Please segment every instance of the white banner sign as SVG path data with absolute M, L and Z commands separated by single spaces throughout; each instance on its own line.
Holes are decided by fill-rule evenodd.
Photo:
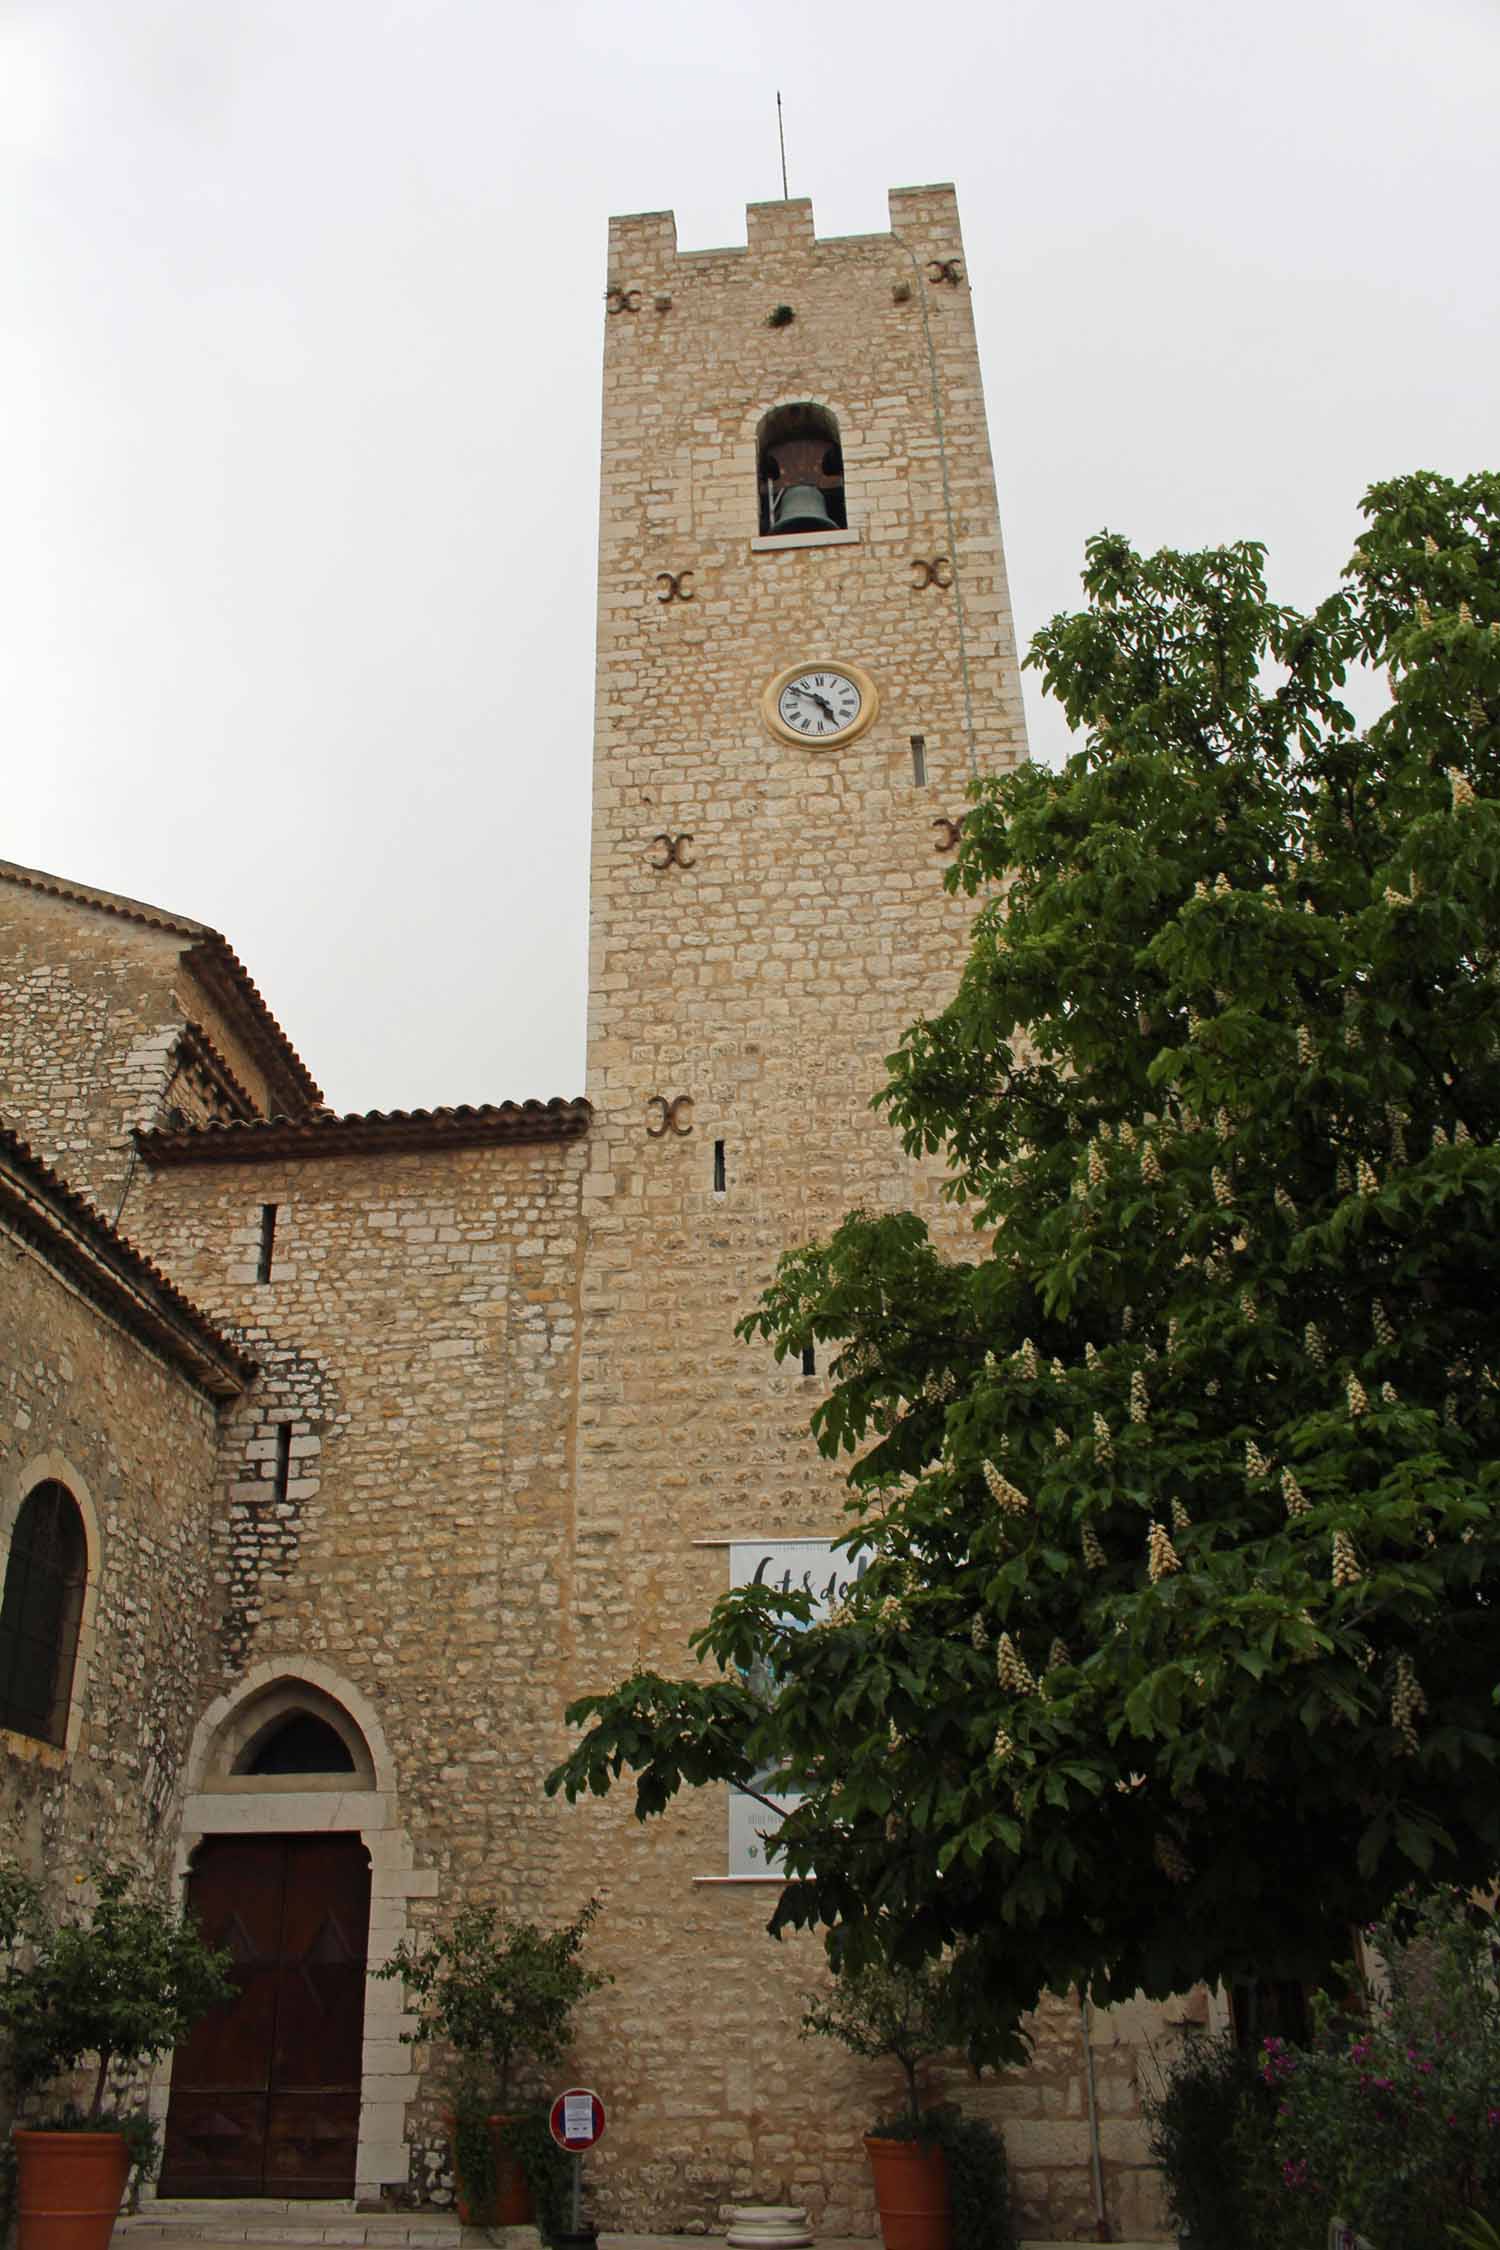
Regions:
M 836 1549 L 831 1542 L 808 1540 L 730 1543 L 730 1587 L 760 1583 L 783 1591 L 796 1590 L 813 1595 L 815 1621 L 826 1616 L 867 1568 L 867 1557 L 852 1559 L 846 1549 Z M 774 1876 L 782 1873 L 771 1838 L 780 1819 L 760 1801 L 735 1788 L 729 1791 L 728 1874 Z M 795 1797 L 776 1800 L 784 1814 L 796 1803 Z

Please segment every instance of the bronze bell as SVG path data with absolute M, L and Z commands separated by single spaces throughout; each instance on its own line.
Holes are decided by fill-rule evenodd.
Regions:
M 838 455 L 832 452 L 826 435 L 783 438 L 768 453 L 763 464 L 771 487 L 767 511 L 768 529 L 773 534 L 835 530 L 841 527 L 826 498 L 828 491 L 841 492 L 843 479 L 837 467 L 828 467 L 830 457 L 837 465 Z
M 839 528 L 828 509 L 823 492 L 813 486 L 798 484 L 779 489 L 773 494 L 770 512 L 770 529 L 774 534 L 832 530 Z

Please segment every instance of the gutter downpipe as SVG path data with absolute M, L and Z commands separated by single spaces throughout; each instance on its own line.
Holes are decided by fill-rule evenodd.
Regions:
M 1111 2243 L 1113 2236 L 1105 2206 L 1102 2166 L 1102 2154 L 1096 2084 L 1091 2035 L 1091 2008 L 1087 1991 L 1080 1991 L 1079 2008 L 1085 2067 L 1092 2183 L 1095 2212 L 1095 2239 L 1101 2243 Z

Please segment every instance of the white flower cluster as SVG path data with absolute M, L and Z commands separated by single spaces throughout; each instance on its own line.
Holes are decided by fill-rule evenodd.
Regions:
M 1228 1207 L 1232 1200 L 1232 1189 L 1227 1173 L 1216 1165 L 1211 1172 L 1211 1185 L 1215 1204 L 1221 1208 Z
M 1140 1170 L 1143 1181 L 1151 1185 L 1159 1184 L 1163 1176 L 1155 1148 L 1149 1139 L 1142 1143 L 1140 1159 Z
M 1100 1357 L 1092 1341 L 1087 1341 L 1085 1345 L 1085 1364 L 1090 1372 L 1098 1372 L 1102 1364 Z
M 1101 1464 L 1108 1465 L 1113 1463 L 1114 1453 L 1112 1436 L 1108 1423 L 1102 1414 L 1095 1412 L 1093 1416 L 1093 1428 L 1095 1444 L 1095 1457 Z
M 976 1651 L 983 1651 L 988 1645 L 988 1633 L 983 1616 L 977 1612 L 970 1627 L 970 1643 Z
M 1148 1576 L 1153 1584 L 1168 1576 L 1180 1571 L 1181 1563 L 1169 1534 L 1162 1524 L 1153 1520 L 1149 1530 L 1147 1544 Z
M 1129 1413 L 1132 1423 L 1145 1423 L 1148 1417 L 1149 1399 L 1144 1374 L 1140 1369 L 1135 1369 L 1131 1376 Z
M 1282 1218 L 1292 1224 L 1296 1224 L 1298 1216 L 1297 1208 L 1293 1199 L 1284 1185 L 1278 1183 L 1274 1191 L 1273 1203 Z
M 1245 1469 L 1247 1477 L 1252 1480 L 1263 1478 L 1269 1474 L 1272 1464 L 1253 1437 L 1245 1439 Z
M 1186 1507 L 1180 1498 L 1174 1497 L 1171 1503 L 1171 1513 L 1173 1528 L 1182 1533 L 1191 1527 L 1191 1518 Z
M 1356 1175 L 1359 1192 L 1368 1197 L 1379 1192 L 1379 1180 L 1374 1168 L 1362 1154 L 1357 1160 Z
M 1299 1066 L 1305 1069 L 1311 1067 L 1316 1057 L 1316 1049 L 1310 1029 L 1306 1024 L 1299 1024 L 1297 1032 L 1297 1052 Z
M 1040 1372 L 1039 1358 L 1034 1344 L 1028 1335 L 1014 1357 L 1023 1379 L 1030 1381 L 1037 1380 Z
M 1003 1690 L 1021 1697 L 1037 1694 L 1037 1683 L 1017 1648 L 1011 1635 L 1006 1632 L 1001 1635 L 997 1650 L 997 1679 Z
M 1100 1542 L 1091 1527 L 1085 1526 L 1081 1536 L 1081 1550 L 1086 1567 L 1092 1570 L 1106 1568 L 1107 1558 Z
M 1327 1346 L 1321 1330 L 1317 1323 L 1309 1321 L 1304 1328 L 1304 1344 L 1309 1356 L 1318 1367 L 1326 1366 L 1328 1357 Z
M 1391 1721 L 1399 1739 L 1397 1756 L 1416 1756 L 1420 1747 L 1415 1721 L 1428 1710 L 1426 1697 L 1417 1679 L 1410 1657 L 1402 1653 L 1397 1659 L 1395 1682 L 1391 1698 Z
M 1371 1310 L 1372 1330 L 1376 1344 L 1384 1347 L 1394 1345 L 1397 1340 L 1396 1333 L 1382 1300 L 1378 1296 L 1372 1299 Z
M 1332 1583 L 1337 1590 L 1359 1583 L 1363 1575 L 1354 1547 L 1346 1532 L 1336 1529 L 1332 1536 Z
M 1060 1637 L 1055 1637 L 1051 1643 L 1045 1669 L 1049 1673 L 1071 1665 L 1072 1657 L 1067 1645 Z
M 1367 1394 L 1358 1376 L 1351 1371 L 1347 1378 L 1346 1393 L 1348 1408 L 1351 1418 L 1358 1419 L 1368 1411 L 1369 1403 Z
M 1055 1426 L 1053 1434 L 1055 1449 L 1060 1450 L 1070 1447 L 1072 1441 L 1069 1433 L 1060 1426 Z
M 1293 1471 L 1288 1467 L 1284 1467 L 1281 1474 L 1281 1487 L 1289 1516 L 1296 1516 L 1310 1511 L 1310 1505 Z
M 1029 1511 L 1030 1503 L 1025 1494 L 990 1462 L 986 1462 L 983 1467 L 984 1480 L 991 1495 L 1004 1514 L 1023 1515 Z

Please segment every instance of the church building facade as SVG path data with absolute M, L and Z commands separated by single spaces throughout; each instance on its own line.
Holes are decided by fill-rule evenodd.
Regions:
M 743 1575 L 835 1572 L 843 1488 L 806 1433 L 826 1370 L 737 1344 L 733 1332 L 781 1253 L 856 1206 L 917 1209 L 956 1245 L 935 1167 L 911 1161 L 869 1107 L 899 1028 L 947 1001 L 964 958 L 972 904 L 943 890 L 970 781 L 1025 757 L 1023 720 L 966 267 L 952 190 L 894 190 L 887 234 L 820 241 L 805 201 L 751 206 L 746 248 L 680 253 L 668 212 L 612 222 L 606 296 L 587 1099 L 335 1116 L 227 941 L 200 922 L 7 862 L 0 871 L 0 1472 L 0 1795 L 15 1850 L 56 1875 L 102 1850 L 186 1883 L 208 1927 L 319 2000 L 284 2059 L 258 2054 L 248 2020 L 189 2045 L 159 2077 L 164 2195 L 426 2199 L 448 2187 L 438 2076 L 408 2044 L 399 1987 L 370 1976 L 395 1943 L 476 1900 L 547 1922 L 601 1897 L 589 1958 L 615 1980 L 586 2006 L 574 2066 L 611 2113 L 589 2177 L 601 2224 L 714 2232 L 728 2200 L 796 2200 L 827 2235 L 872 2231 L 860 2134 L 893 2094 L 878 2074 L 796 2036 L 820 1947 L 764 1934 L 777 1880 L 750 1808 L 705 1789 L 641 1827 L 629 1794 L 569 1807 L 541 1789 L 566 1747 L 565 1704 L 642 1664 L 676 1671 L 716 1594 Z M 1087 2018 L 1072 1998 L 1043 2011 L 1030 2071 L 952 2093 L 1004 2127 L 1023 2229 L 1065 2237 L 1095 2225 L 1100 2186 L 1116 2236 L 1158 2231 L 1137 2108 L 1150 2010 Z

